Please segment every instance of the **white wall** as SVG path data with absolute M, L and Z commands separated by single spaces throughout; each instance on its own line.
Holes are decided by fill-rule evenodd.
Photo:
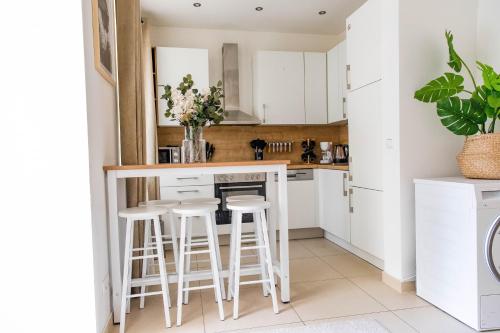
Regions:
M 384 198 L 385 272 L 399 280 L 411 280 L 415 275 L 414 187 L 412 182 L 413 178 L 451 176 L 459 174 L 455 158 L 463 144 L 463 137 L 456 136 L 442 126 L 436 114 L 435 105 L 422 103 L 413 99 L 413 92 L 432 79 L 451 69 L 446 64 L 448 58 L 446 41 L 444 35 L 445 28 L 453 31 L 455 38 L 455 45 L 457 50 L 467 63 L 473 66 L 476 55 L 476 20 L 477 0 L 423 0 L 418 2 L 411 0 L 382 0 L 391 9 L 384 12 L 385 32 L 399 30 L 396 42 L 388 42 L 384 49 L 384 59 L 394 59 L 394 51 L 399 53 L 398 62 L 391 66 L 390 62 L 386 62 L 383 74 L 393 79 L 385 85 L 384 96 L 386 100 L 385 117 L 389 119 L 384 130 L 384 138 L 393 140 L 393 149 L 385 148 Z M 397 11 L 393 10 L 399 5 Z
M 0 21 L 0 38 L 3 52 L 0 52 L 0 109 L 2 113 L 0 132 L 2 188 L 0 192 L 2 230 L 0 234 L 0 251 L 2 255 L 2 273 L 0 277 L 2 288 L 1 330 L 5 332 L 95 332 L 96 326 L 91 218 L 91 209 L 86 97 L 82 13 L 82 1 L 27 0 L 0 2 L 0 12 L 5 13 Z
M 500 4 L 500 0 L 478 0 L 479 6 L 478 4 L 477 49 L 477 57 L 479 61 L 492 65 L 498 73 L 500 70 L 500 26 L 499 22 Z
M 209 50 L 209 77 L 211 86 L 222 79 L 222 43 L 238 43 L 239 47 L 240 103 L 241 110 L 248 113 L 252 113 L 253 106 L 252 83 L 252 58 L 256 51 L 261 50 L 290 51 L 327 51 L 344 39 L 344 35 L 324 35 L 294 34 L 267 32 L 197 29 L 162 27 L 151 28 L 151 41 L 154 46 L 205 48 Z
M 94 66 L 92 24 L 92 1 L 82 0 L 83 10 L 83 17 L 85 57 L 85 69 L 87 96 L 88 145 L 89 149 L 90 184 L 91 200 L 94 269 L 96 320 L 96 332 L 102 332 L 106 325 L 111 314 L 109 278 L 108 233 L 106 210 L 105 176 L 102 168 L 104 164 L 117 164 L 117 144 L 117 119 L 115 87 L 106 81 L 97 71 Z

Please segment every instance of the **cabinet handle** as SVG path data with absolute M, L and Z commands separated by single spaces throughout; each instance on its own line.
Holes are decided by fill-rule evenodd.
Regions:
M 350 65 L 346 65 L 346 73 L 345 71 L 346 79 L 346 86 L 349 91 L 351 89 L 351 85 L 349 81 L 350 75 Z
M 185 193 L 197 193 L 200 191 L 198 190 L 179 190 L 176 192 L 180 194 Z
M 347 174 L 348 173 L 343 173 L 343 196 L 348 196 L 348 192 L 346 188 Z
M 191 179 L 195 180 L 199 178 L 200 177 L 178 177 L 175 179 L 180 180 L 187 180 Z
M 349 212 L 352 213 L 354 212 L 354 207 L 352 205 L 352 200 L 353 190 L 351 187 L 349 190 Z
M 347 98 L 343 97 L 342 102 L 342 109 L 343 119 L 346 119 L 346 113 L 345 109 L 346 99 Z

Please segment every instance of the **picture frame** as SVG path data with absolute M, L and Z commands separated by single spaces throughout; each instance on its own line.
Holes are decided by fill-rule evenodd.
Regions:
M 94 64 L 96 69 L 104 79 L 114 86 L 115 84 L 115 52 L 114 47 L 115 43 L 114 18 L 114 0 L 92 0 L 92 17 L 93 37 L 94 59 Z

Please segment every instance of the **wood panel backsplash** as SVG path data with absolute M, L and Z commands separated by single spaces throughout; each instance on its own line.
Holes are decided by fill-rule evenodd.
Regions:
M 324 141 L 330 141 L 334 144 L 348 144 L 348 133 L 347 124 L 340 125 L 317 125 L 277 126 L 215 126 L 204 129 L 204 138 L 209 142 L 215 146 L 215 152 L 213 158 L 213 162 L 222 161 L 241 161 L 254 159 L 254 152 L 250 145 L 250 141 L 257 138 L 265 140 L 269 142 L 276 141 L 293 141 L 292 152 L 270 153 L 265 150 L 264 155 L 264 160 L 275 159 L 288 159 L 294 162 L 301 162 L 300 157 L 302 153 L 301 142 L 306 139 L 311 139 L 317 142 L 315 151 L 319 160 L 320 156 L 319 142 Z M 184 135 L 184 129 L 181 127 L 158 127 L 158 142 L 159 146 L 180 146 Z

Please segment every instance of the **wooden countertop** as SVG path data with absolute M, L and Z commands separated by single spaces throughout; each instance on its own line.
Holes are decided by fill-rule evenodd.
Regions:
M 126 165 L 122 166 L 112 165 L 108 165 L 103 167 L 104 171 L 121 170 L 129 170 L 152 169 L 162 169 L 185 168 L 193 168 L 216 167 L 245 166 L 272 165 L 280 164 L 284 164 L 289 165 L 291 160 L 263 160 L 261 161 L 244 161 L 222 162 L 193 163 L 187 164 L 166 164 L 168 163 L 161 164 L 139 165 Z
M 286 167 L 290 170 L 311 169 L 327 169 L 345 171 L 349 171 L 349 166 L 347 165 L 324 164 L 310 163 L 311 164 L 300 163 L 291 163 Z

